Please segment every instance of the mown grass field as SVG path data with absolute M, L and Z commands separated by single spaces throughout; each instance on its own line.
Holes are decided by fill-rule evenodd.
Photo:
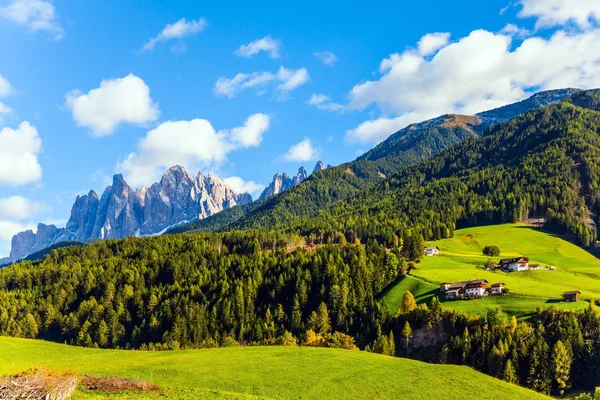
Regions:
M 419 302 L 427 302 L 435 295 L 440 295 L 437 291 L 439 283 L 448 282 L 465 281 L 471 279 L 487 279 L 489 283 L 504 282 L 510 290 L 510 295 L 499 297 L 491 297 L 482 300 L 450 301 L 443 303 L 446 307 L 474 314 L 483 314 L 490 308 L 500 307 L 507 314 L 525 318 L 534 313 L 538 307 L 548 307 L 555 305 L 567 309 L 580 309 L 586 306 L 588 302 L 572 303 L 568 304 L 557 301 L 563 292 L 573 290 L 581 290 L 583 298 L 600 298 L 600 260 L 584 250 L 556 236 L 536 230 L 525 224 L 506 224 L 457 230 L 453 238 L 426 243 L 440 248 L 441 256 L 426 257 L 410 275 L 385 293 L 385 300 L 391 312 L 397 310 L 404 292 L 408 290 L 414 294 Z M 476 266 L 483 264 L 490 258 L 482 254 L 482 249 L 487 245 L 498 245 L 501 250 L 501 255 L 493 260 L 523 255 L 529 257 L 531 263 L 538 263 L 544 266 L 552 265 L 556 267 L 556 271 L 531 271 L 510 273 L 487 271 Z
M 529 399 L 543 399 L 547 397 L 490 377 L 466 367 L 428 364 L 416 361 L 357 351 L 300 347 L 243 347 L 201 350 L 150 352 L 81 348 L 41 341 L 0 337 L 0 375 L 10 374 L 32 367 L 43 365 L 49 368 L 101 376 L 117 376 L 148 380 L 159 385 L 162 391 L 154 393 L 109 395 L 79 392 L 74 399 L 164 399 L 399 399 L 504 399 L 508 398 Z

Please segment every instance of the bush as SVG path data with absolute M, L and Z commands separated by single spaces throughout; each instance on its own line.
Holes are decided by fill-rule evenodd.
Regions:
M 499 247 L 495 245 L 487 245 L 489 246 L 485 246 L 482 251 L 484 255 L 491 257 L 495 257 L 499 256 L 501 252 Z
M 302 345 L 312 347 L 321 347 L 338 348 L 350 350 L 358 350 L 358 348 L 355 344 L 355 339 L 351 336 L 337 331 L 332 334 L 321 335 L 310 329 L 305 333 L 305 337 Z
M 326 347 L 334 348 L 338 348 L 350 350 L 359 350 L 355 343 L 355 339 L 351 336 L 337 331 L 332 334 L 326 336 Z
M 305 338 L 303 343 L 302 344 L 303 346 L 318 347 L 323 347 L 325 343 L 325 340 L 322 335 L 318 334 L 314 331 L 314 330 L 310 329 L 305 333 Z
M 232 336 L 228 335 L 226 336 L 224 336 L 221 341 L 221 347 L 234 347 L 239 346 L 239 344 Z
M 288 331 L 285 331 L 283 335 L 279 336 L 276 341 L 276 344 L 282 346 L 297 346 L 297 341 L 295 337 Z

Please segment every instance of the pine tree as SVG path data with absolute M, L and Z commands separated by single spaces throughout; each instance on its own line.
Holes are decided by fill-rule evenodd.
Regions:
M 509 383 L 518 384 L 518 379 L 517 372 L 511 360 L 509 358 L 506 362 L 502 379 Z
M 412 329 L 408 321 L 406 321 L 403 328 L 402 333 L 402 335 L 405 339 L 405 348 L 408 349 L 409 341 L 411 337 L 412 339 L 413 332 L 412 334 Z
M 570 353 L 565 345 L 559 339 L 553 347 L 552 356 L 552 368 L 555 387 L 558 394 L 563 395 L 568 385 L 570 377 L 572 358 Z
M 292 308 L 291 319 L 290 324 L 293 330 L 297 330 L 296 331 L 300 329 L 302 325 L 302 312 L 297 298 L 294 298 L 293 306 Z
M 488 365 L 489 373 L 493 376 L 497 377 L 501 377 L 503 372 L 502 367 L 504 363 L 504 354 L 498 346 L 494 345 L 489 355 L 488 360 Z
M 434 322 L 436 322 L 440 320 L 443 312 L 443 306 L 438 299 L 436 295 L 432 298 L 431 305 L 431 314 L 434 318 Z
M 389 344 L 389 355 L 394 356 L 396 356 L 396 352 L 395 339 L 393 332 L 391 330 L 388 338 Z
M 308 319 L 308 326 L 309 330 L 312 330 L 319 333 L 319 318 L 316 311 L 312 311 Z
M 513 315 L 511 319 L 510 325 L 510 329 L 511 335 L 514 335 L 518 325 L 516 317 Z
M 108 326 L 104 320 L 101 320 L 98 326 L 96 334 L 97 336 L 97 342 L 100 347 L 105 347 L 108 343 L 108 336 L 109 330 Z
M 529 351 L 528 357 L 529 371 L 527 379 L 527 386 L 539 392 L 545 393 L 549 393 L 552 385 L 552 375 L 547 360 L 549 360 L 549 348 L 542 335 L 543 330 L 543 326 L 539 326 L 536 330 L 537 335 L 536 340 L 533 346 Z
M 318 320 L 317 332 L 323 335 L 328 334 L 331 330 L 331 324 L 327 307 L 325 303 L 321 303 L 318 308 L 317 313 L 317 322 Z
M 39 331 L 38 325 L 35 318 L 34 317 L 31 313 L 27 313 L 24 321 L 22 331 L 23 329 L 23 336 L 26 338 L 33 338 L 31 339 L 37 338 Z

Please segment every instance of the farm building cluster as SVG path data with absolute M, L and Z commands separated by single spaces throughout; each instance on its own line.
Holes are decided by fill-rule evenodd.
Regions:
M 499 263 L 493 269 L 500 270 L 507 272 L 518 272 L 534 270 L 555 270 L 554 266 L 543 267 L 539 264 L 533 264 L 528 261 L 530 261 L 528 257 L 521 256 L 519 257 L 501 259 Z
M 500 282 L 489 285 L 488 281 L 484 279 L 478 279 L 459 282 L 445 282 L 440 284 L 440 291 L 448 300 L 455 299 L 461 299 L 482 298 L 491 295 L 502 295 L 508 292 L 504 282 Z M 518 257 L 501 259 L 499 263 L 490 267 L 486 266 L 486 270 L 500 270 L 506 272 L 517 272 L 535 270 L 555 270 L 555 266 L 549 266 L 543 267 L 539 264 L 530 263 L 529 257 L 520 256 Z M 576 290 L 563 293 L 562 298 L 564 302 L 575 302 L 579 301 L 580 295 L 580 291 Z M 438 246 L 425 247 L 424 252 L 425 256 L 435 256 L 440 255 L 440 250 Z
M 473 280 L 451 283 L 447 282 L 440 284 L 440 291 L 444 294 L 446 299 L 475 298 L 484 297 L 490 295 L 500 295 L 504 294 L 505 288 L 505 284 L 502 282 L 496 283 L 489 285 L 488 281 L 484 279 L 477 280 Z

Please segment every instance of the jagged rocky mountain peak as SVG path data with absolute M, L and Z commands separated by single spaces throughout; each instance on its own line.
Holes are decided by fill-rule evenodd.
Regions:
M 315 166 L 312 173 L 318 172 L 326 168 L 324 163 L 322 161 L 318 161 Z
M 300 183 L 306 179 L 308 175 L 304 167 L 300 167 L 298 170 L 297 174 L 292 179 L 291 186 L 294 186 Z
M 129 186 L 125 180 L 122 174 L 115 174 L 113 177 L 112 189 L 116 192 L 120 193 L 131 190 Z
M 39 224 L 36 234 L 30 230 L 15 235 L 12 240 L 11 254 L 3 263 L 16 261 L 56 243 L 64 241 L 76 241 L 85 242 L 90 240 L 150 235 L 158 234 L 173 226 L 212 215 L 226 208 L 252 202 L 251 196 L 247 193 L 237 193 L 223 179 L 212 173 L 205 174 L 199 173 L 194 179 L 183 166 L 177 165 L 168 169 L 158 182 L 147 188 L 132 189 L 121 174 L 114 174 L 111 186 L 106 187 L 101 197 L 92 189 L 87 195 L 77 196 L 72 207 L 70 217 L 65 227 L 60 229 L 52 225 Z
M 280 173 L 279 172 L 274 175 L 272 181 L 259 197 L 261 199 L 267 198 L 283 192 L 301 183 L 308 178 L 308 174 L 304 166 L 301 166 L 293 177 L 290 177 L 286 172 Z M 320 160 L 315 166 L 313 173 L 319 170 L 325 169 L 324 165 Z

